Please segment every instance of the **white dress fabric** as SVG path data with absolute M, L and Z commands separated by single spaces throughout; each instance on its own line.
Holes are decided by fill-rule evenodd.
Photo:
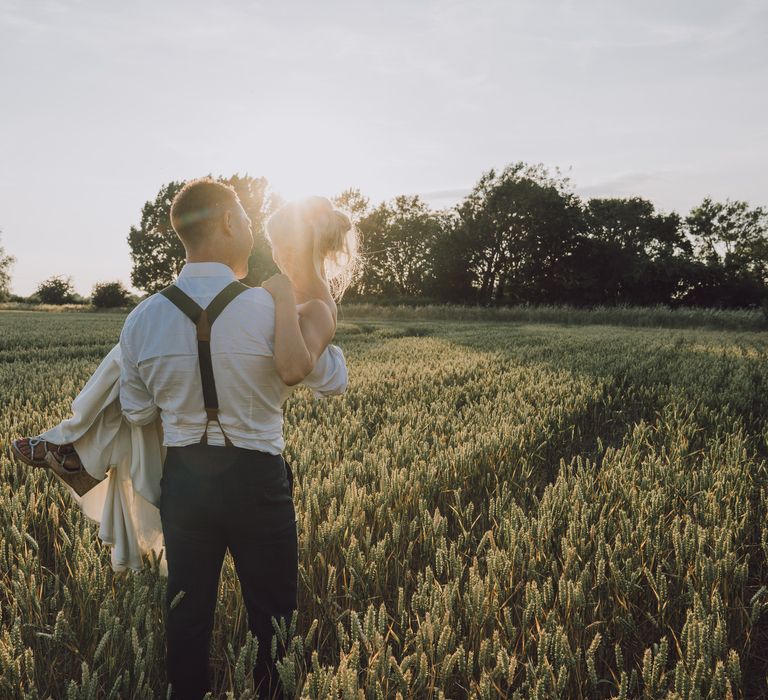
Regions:
M 72 497 L 89 519 L 99 524 L 99 538 L 111 548 L 111 565 L 115 572 L 129 568 L 137 571 L 146 567 L 145 554 L 157 557 L 160 575 L 167 576 L 167 567 L 159 508 L 160 496 L 160 482 L 166 450 L 164 446 L 161 418 L 140 427 L 123 419 L 119 396 L 121 360 L 119 343 L 105 357 L 72 403 L 72 416 L 42 434 L 43 438 L 57 444 L 72 443 L 87 471 L 94 477 L 102 481 L 82 496 L 67 486 Z

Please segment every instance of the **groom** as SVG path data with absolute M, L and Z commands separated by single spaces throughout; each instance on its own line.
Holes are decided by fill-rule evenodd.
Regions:
M 168 567 L 166 600 L 166 668 L 174 699 L 197 700 L 209 689 L 209 645 L 214 619 L 221 566 L 227 549 L 231 552 L 242 591 L 250 629 L 259 642 L 254 681 L 263 698 L 284 697 L 271 651 L 273 631 L 271 617 L 288 624 L 297 604 L 297 533 L 290 465 L 282 458 L 282 403 L 287 391 L 275 368 L 273 346 L 276 305 L 270 288 L 242 286 L 254 242 L 250 221 L 232 188 L 207 178 L 190 182 L 173 199 L 170 221 L 186 250 L 186 262 L 173 286 L 142 301 L 127 317 L 120 336 L 121 357 L 120 400 L 125 418 L 140 426 L 161 417 L 166 454 L 161 482 L 160 512 Z M 342 353 L 329 344 L 302 382 L 320 397 L 344 392 L 348 376 Z

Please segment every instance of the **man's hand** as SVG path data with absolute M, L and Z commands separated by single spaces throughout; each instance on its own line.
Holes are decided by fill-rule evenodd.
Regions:
M 295 306 L 295 295 L 293 286 L 288 276 L 282 273 L 276 273 L 262 283 L 261 286 L 266 289 L 272 296 L 275 302 L 282 301 L 291 301 Z

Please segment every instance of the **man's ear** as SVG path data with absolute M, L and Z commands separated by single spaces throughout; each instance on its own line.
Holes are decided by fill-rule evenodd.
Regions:
M 222 228 L 226 235 L 232 236 L 232 212 L 228 210 L 225 210 L 222 222 L 223 225 Z

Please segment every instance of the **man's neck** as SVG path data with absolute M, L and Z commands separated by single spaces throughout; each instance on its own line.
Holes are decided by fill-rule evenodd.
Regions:
M 202 253 L 196 253 L 194 254 L 187 254 L 186 261 L 188 263 L 193 263 L 214 262 L 223 264 L 232 267 L 231 260 L 223 258 L 222 256 L 218 256 Z
M 231 269 L 237 277 L 237 270 L 231 259 L 223 255 L 208 251 L 209 252 L 203 251 L 191 252 L 187 251 L 185 263 L 219 263 L 225 265 Z

